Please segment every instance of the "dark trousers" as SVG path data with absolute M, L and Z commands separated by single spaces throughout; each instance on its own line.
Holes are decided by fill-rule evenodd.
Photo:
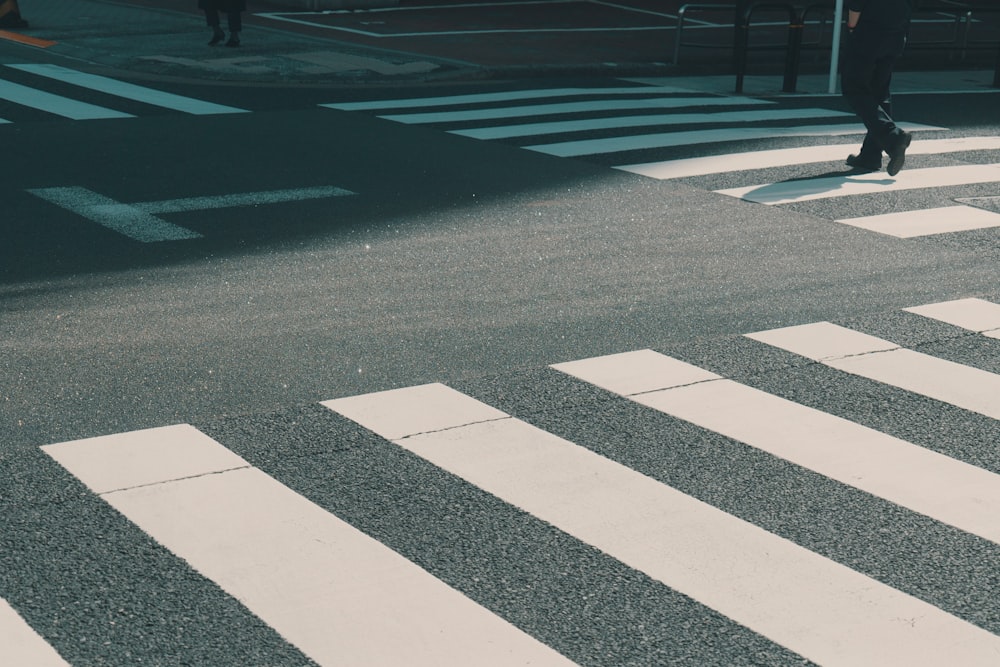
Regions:
M 891 117 L 890 85 L 895 62 L 902 53 L 906 42 L 905 33 L 875 34 L 860 32 L 860 27 L 849 38 L 842 67 L 842 93 L 849 105 L 866 127 L 867 132 L 861 153 L 865 157 L 880 156 L 883 151 L 893 146 L 901 132 Z
M 230 32 L 240 32 L 242 29 L 241 12 L 236 11 L 226 12 L 227 16 L 228 26 Z M 208 26 L 214 28 L 218 28 L 220 24 L 219 10 L 212 8 L 206 8 L 204 10 Z

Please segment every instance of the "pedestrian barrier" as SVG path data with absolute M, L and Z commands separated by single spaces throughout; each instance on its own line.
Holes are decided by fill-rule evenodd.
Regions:
M 943 41 L 922 41 L 911 28 L 911 38 L 908 44 L 908 49 L 935 50 L 957 52 L 963 60 L 969 51 L 980 51 L 995 52 L 997 56 L 994 69 L 993 87 L 1000 87 L 1000 7 L 984 7 L 945 0 L 932 4 L 922 3 L 915 9 L 914 18 L 929 15 L 949 15 L 954 18 L 955 28 L 952 39 Z M 992 37 L 984 39 L 972 39 L 973 26 L 979 23 L 978 16 L 991 15 L 997 18 L 990 27 L 993 31 Z
M 674 65 L 679 64 L 681 46 L 685 46 L 697 48 L 719 48 L 721 43 L 687 42 L 683 42 L 682 37 L 686 19 L 689 13 L 695 12 L 716 13 L 724 12 L 729 13 L 735 12 L 736 8 L 735 4 L 685 4 L 679 8 L 677 16 L 675 35 L 675 41 L 673 61 Z
M 748 64 L 748 52 L 786 49 L 782 92 L 795 93 L 803 49 L 828 49 L 826 30 L 827 18 L 834 10 L 835 4 L 828 0 L 807 5 L 769 2 L 751 2 L 737 13 L 734 40 L 734 59 L 736 75 L 735 92 L 741 93 Z M 938 3 L 921 5 L 914 10 L 914 26 L 920 17 L 951 16 L 954 22 L 954 30 L 949 38 L 943 40 L 938 36 L 928 40 L 911 27 L 911 35 L 907 48 L 914 50 L 938 50 L 956 53 L 964 60 L 969 51 L 994 51 L 997 55 L 994 71 L 993 85 L 1000 88 L 1000 33 L 986 39 L 972 39 L 972 28 L 978 23 L 977 16 L 985 14 L 1000 16 L 1000 7 L 982 7 L 946 0 Z M 787 39 L 785 44 L 750 45 L 750 34 L 755 14 L 766 11 L 788 13 Z M 803 36 L 811 15 L 821 11 L 821 16 L 811 22 L 820 26 L 819 34 L 815 40 L 806 43 Z M 683 21 L 679 15 L 677 42 L 675 46 L 675 64 L 678 60 L 681 43 L 680 27 Z M 985 23 L 995 30 L 1000 21 L 995 21 L 991 24 Z M 692 9 L 707 6 L 691 5 Z
M 790 3 L 757 2 L 749 4 L 738 16 L 734 37 L 734 55 L 736 75 L 736 83 L 735 92 L 741 93 L 747 66 L 748 52 L 752 50 L 778 50 L 785 49 L 783 92 L 795 92 L 802 38 L 803 18 L 801 11 Z M 749 36 L 754 14 L 760 11 L 787 13 L 788 20 L 786 44 L 766 44 L 751 46 L 749 42 Z

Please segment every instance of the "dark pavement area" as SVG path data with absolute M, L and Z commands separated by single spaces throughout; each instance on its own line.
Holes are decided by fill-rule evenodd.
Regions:
M 241 48 L 207 47 L 209 32 L 193 0 L 25 0 L 20 6 L 29 28 L 0 32 L 2 42 L 74 58 L 95 67 L 124 70 L 135 75 L 236 82 L 345 85 L 579 75 L 721 77 L 717 86 L 733 89 L 733 51 L 735 11 L 685 5 L 680 49 L 677 45 L 681 0 L 623 0 L 613 3 L 579 0 L 544 2 L 496 1 L 489 2 L 403 1 L 396 7 L 359 10 L 303 11 L 259 0 L 250 0 Z M 911 45 L 898 71 L 978 71 L 984 84 L 992 86 L 1000 33 L 1000 12 L 975 10 L 972 15 L 921 11 L 915 18 Z M 780 76 L 786 63 L 788 11 L 760 9 L 753 14 L 746 74 Z M 798 71 L 803 76 L 820 76 L 829 71 L 833 34 L 833 3 L 807 11 Z

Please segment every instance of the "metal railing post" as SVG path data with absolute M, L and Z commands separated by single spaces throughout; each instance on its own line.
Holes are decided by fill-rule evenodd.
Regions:
M 782 92 L 792 93 L 796 91 L 799 66 L 801 58 L 801 51 L 804 28 L 804 11 L 800 12 L 790 7 L 790 16 L 788 40 L 788 45 L 786 54 L 784 78 Z

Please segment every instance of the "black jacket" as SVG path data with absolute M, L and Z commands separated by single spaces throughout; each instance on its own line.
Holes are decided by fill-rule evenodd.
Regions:
M 851 11 L 860 12 L 861 16 L 857 27 L 866 31 L 872 29 L 889 32 L 906 31 L 909 23 L 913 5 L 913 0 L 847 0 L 846 8 Z
M 246 10 L 246 0 L 198 0 L 198 7 L 201 9 L 215 9 L 224 12 L 237 12 Z

